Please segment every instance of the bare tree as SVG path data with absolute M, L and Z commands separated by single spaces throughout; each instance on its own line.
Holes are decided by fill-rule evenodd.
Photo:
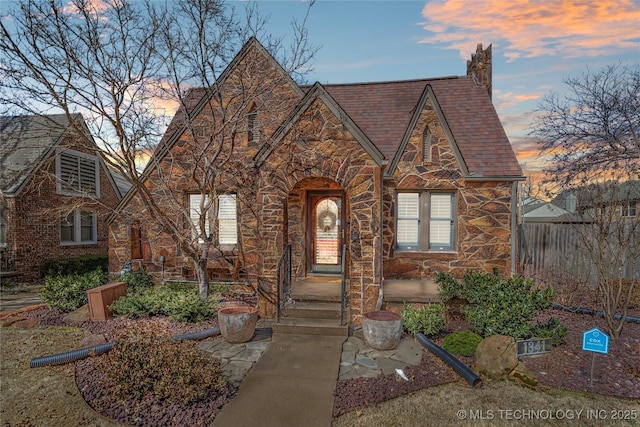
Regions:
M 268 107 L 275 117 L 290 105 L 269 103 L 268 95 L 287 78 L 301 79 L 310 69 L 309 65 L 317 49 L 309 44 L 304 24 L 293 23 L 293 41 L 290 46 L 264 32 L 266 20 L 251 2 L 241 14 L 222 0 L 185 0 L 177 2 L 141 2 L 125 0 L 70 0 L 27 0 L 14 7 L 0 22 L 0 91 L 3 101 L 2 114 L 17 112 L 35 114 L 63 111 L 72 121 L 73 113 L 82 113 L 105 161 L 129 181 L 146 215 L 172 238 L 183 255 L 193 261 L 198 278 L 200 296 L 207 298 L 209 283 L 207 260 L 215 253 L 224 258 L 216 237 L 216 217 L 220 185 L 249 189 L 245 182 L 253 176 L 248 168 L 238 168 L 234 154 L 241 139 L 247 136 L 247 116 L 253 108 Z M 234 56 L 251 37 L 260 37 L 262 44 L 280 63 L 284 72 L 273 70 L 269 79 L 259 78 L 255 72 L 262 58 L 253 58 L 235 81 L 225 80 L 224 72 Z M 158 145 L 169 118 L 177 108 L 168 130 L 181 130 L 189 136 L 179 160 L 166 148 L 167 140 Z M 184 203 L 184 190 L 178 183 L 187 179 L 193 193 L 201 195 L 199 209 L 194 210 Z M 260 135 L 266 137 L 275 124 L 260 120 Z M 199 118 L 203 107 L 211 120 L 205 122 Z M 251 198 L 251 192 L 238 192 L 238 198 Z M 87 136 L 77 124 L 78 136 Z M 205 98 L 209 101 L 203 106 L 196 103 Z
M 640 172 L 640 66 L 626 67 L 616 64 L 595 72 L 588 71 L 581 76 L 566 79 L 567 95 L 563 98 L 553 93 L 544 98 L 535 117 L 531 134 L 539 141 L 541 154 L 551 156 L 552 162 L 546 171 L 546 184 L 553 186 L 556 191 L 575 196 L 577 212 L 583 222 L 574 227 L 582 246 L 594 267 L 599 295 L 610 335 L 616 340 L 623 328 L 634 286 L 638 285 L 640 262 L 640 216 L 638 210 L 640 195 L 640 182 L 637 177 Z M 622 313 L 621 318 L 616 319 L 615 313 Z

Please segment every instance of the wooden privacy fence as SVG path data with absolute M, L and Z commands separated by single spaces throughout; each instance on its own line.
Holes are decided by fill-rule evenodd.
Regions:
M 518 225 L 518 259 L 519 272 L 539 277 L 551 274 L 557 276 L 572 277 L 577 280 L 594 283 L 597 281 L 597 271 L 587 251 L 581 242 L 578 227 L 589 227 L 583 224 L 528 223 Z M 627 279 L 640 279 L 640 258 L 636 258 L 635 263 L 627 262 L 625 268 L 618 274 Z M 633 244 L 640 245 L 640 236 L 632 235 Z M 626 256 L 630 262 L 630 255 L 627 250 Z

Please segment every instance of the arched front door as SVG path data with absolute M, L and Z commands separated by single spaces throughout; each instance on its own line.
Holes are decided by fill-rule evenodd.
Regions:
M 308 217 L 307 234 L 309 240 L 307 245 L 308 251 L 308 263 L 311 273 L 341 273 L 341 263 L 344 219 L 343 214 L 343 194 L 339 192 L 310 192 L 308 196 L 308 205 L 310 209 Z

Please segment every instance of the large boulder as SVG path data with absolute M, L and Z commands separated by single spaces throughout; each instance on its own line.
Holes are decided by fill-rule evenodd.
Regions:
M 518 364 L 517 350 L 515 340 L 511 337 L 498 335 L 488 337 L 481 341 L 476 350 L 474 358 L 474 368 L 475 372 L 482 376 L 492 380 L 501 380 L 507 378 Z

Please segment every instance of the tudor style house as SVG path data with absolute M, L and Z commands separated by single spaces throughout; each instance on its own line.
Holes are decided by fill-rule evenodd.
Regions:
M 51 260 L 75 258 L 88 255 L 107 255 L 107 236 L 106 215 L 117 206 L 124 190 L 119 188 L 98 153 L 96 144 L 89 146 L 75 138 L 66 114 L 36 116 L 13 116 L 0 118 L 0 279 L 10 277 L 19 280 L 32 280 L 40 277 L 42 263 Z M 81 114 L 75 114 L 73 120 L 85 127 Z
M 442 270 L 461 275 L 469 270 L 496 271 L 507 277 L 515 268 L 516 185 L 524 176 L 491 101 L 491 47 L 483 51 L 481 44 L 468 63 L 466 76 L 372 83 L 298 85 L 255 38 L 251 38 L 211 89 L 192 90 L 187 110 L 178 111 L 145 172 L 146 184 L 161 205 L 165 199 L 157 183 L 171 174 L 171 188 L 183 202 L 182 210 L 198 211 L 203 199 L 191 177 L 194 165 L 187 160 L 194 147 L 193 129 L 206 136 L 220 119 L 219 106 L 229 106 L 240 93 L 254 97 L 243 101 L 235 113 L 244 120 L 234 128 L 235 143 L 217 185 L 217 218 L 211 228 L 211 237 L 219 250 L 213 251 L 206 267 L 212 280 L 249 281 L 259 289 L 260 316 L 274 316 L 284 300 L 320 299 L 323 290 L 343 282 L 345 292 L 336 291 L 348 308 L 348 320 L 352 327 L 361 323 L 363 314 L 381 307 L 388 301 L 410 301 Z M 194 279 L 194 266 L 164 228 L 149 218 L 138 194 L 132 191 L 124 198 L 110 224 L 110 270 L 117 273 L 127 261 L 168 278 Z M 272 88 L 260 90 L 258 82 L 278 82 Z M 168 202 L 166 212 L 179 217 Z M 185 224 L 185 235 L 192 233 Z

